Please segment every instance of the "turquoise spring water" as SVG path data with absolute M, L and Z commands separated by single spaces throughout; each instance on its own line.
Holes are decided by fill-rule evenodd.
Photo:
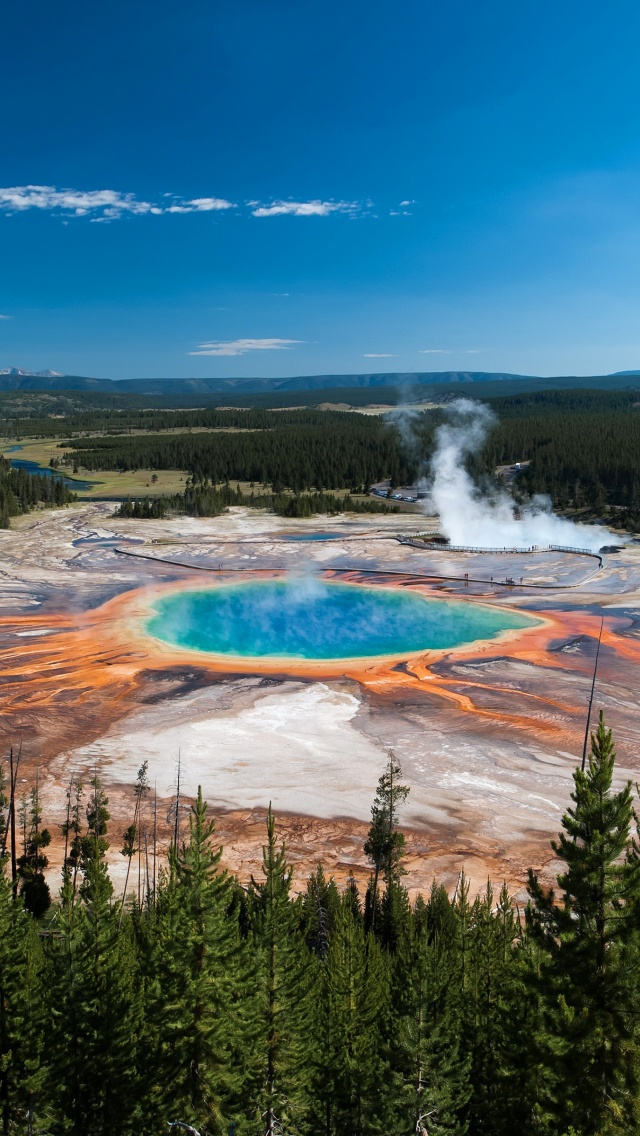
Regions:
M 451 648 L 479 639 L 490 639 L 504 630 L 525 628 L 537 622 L 527 616 L 467 602 L 427 598 L 406 590 L 291 579 L 248 582 L 173 593 L 157 601 L 146 629 L 152 636 L 179 647 L 226 656 L 320 660 L 400 655 L 425 650 Z

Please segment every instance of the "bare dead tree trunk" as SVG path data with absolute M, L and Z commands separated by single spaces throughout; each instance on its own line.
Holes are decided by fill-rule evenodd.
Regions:
M 138 771 L 134 793 L 135 797 L 134 819 L 132 824 L 125 834 L 125 847 L 122 852 L 127 856 L 128 862 L 123 896 L 119 919 L 118 927 L 120 931 L 126 900 L 128 883 L 131 865 L 131 860 L 135 851 L 135 841 L 137 836 L 138 866 L 138 880 L 137 891 L 138 907 L 141 907 L 141 868 L 142 846 L 142 834 L 140 820 L 142 809 L 142 800 L 149 787 L 146 778 L 148 762 L 144 761 Z M 147 871 L 147 891 L 148 889 L 148 869 Z
M 149 865 L 148 842 L 148 835 L 146 827 L 144 833 L 145 855 L 145 868 L 146 890 L 146 898 L 147 908 L 150 907 L 151 894 L 150 893 L 150 876 Z
M 127 856 L 127 867 L 121 907 L 118 926 L 118 930 L 120 930 L 122 922 L 125 904 L 126 900 L 128 883 L 130 872 L 132 855 Z M 134 830 L 137 830 L 137 826 L 140 798 L 136 796 L 136 803 L 134 811 L 134 817 L 133 824 Z
M 80 804 L 82 797 L 82 785 L 79 781 L 76 787 L 76 801 L 74 807 L 74 835 L 75 847 L 73 876 L 72 893 L 72 907 L 74 907 L 77 889 L 77 879 L 79 867 L 78 845 L 79 835 L 81 830 L 79 818 L 80 812 Z
M 6 822 L 2 836 L 2 841 L 0 854 L 3 858 L 6 853 L 10 827 L 10 805 L 12 781 L 12 768 L 10 765 L 9 788 L 9 795 Z M 12 751 L 10 748 L 10 762 L 12 758 Z
M 178 850 L 179 830 L 180 787 L 181 763 L 181 752 L 179 748 L 178 757 L 177 782 L 175 811 L 174 824 L 174 850 L 176 854 Z
M 73 787 L 73 775 L 72 775 L 67 793 L 67 804 L 65 828 L 65 839 L 63 865 L 63 879 L 67 869 L 69 835 L 71 806 L 71 798 Z
M 16 821 L 15 798 L 17 780 L 17 776 L 20 760 L 20 753 L 14 765 L 13 749 L 11 746 L 10 753 L 10 780 L 11 784 L 10 793 L 10 821 L 11 843 L 11 874 L 14 899 L 17 893 L 17 860 L 16 837 Z
M 157 878 L 156 874 L 157 860 L 157 780 L 154 784 L 154 816 L 153 839 L 153 903 L 155 909 L 156 901 L 156 886 Z

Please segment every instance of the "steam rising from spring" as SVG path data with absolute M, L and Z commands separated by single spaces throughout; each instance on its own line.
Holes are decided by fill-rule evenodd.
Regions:
M 495 419 L 491 409 L 470 399 L 459 399 L 451 404 L 448 413 L 449 421 L 436 430 L 436 448 L 430 463 L 430 473 L 427 483 L 432 506 L 439 516 L 441 531 L 453 544 L 486 548 L 528 548 L 534 546 L 562 545 L 597 551 L 604 544 L 611 543 L 611 533 L 599 526 L 576 523 L 553 514 L 549 498 L 537 495 L 517 513 L 515 504 L 508 491 L 499 489 L 479 490 L 465 468 L 465 459 L 480 450 Z
M 303 560 L 287 571 L 286 577 L 290 586 L 289 591 L 290 596 L 297 602 L 302 601 L 311 601 L 327 595 L 327 585 L 320 575 L 320 567 L 311 560 Z

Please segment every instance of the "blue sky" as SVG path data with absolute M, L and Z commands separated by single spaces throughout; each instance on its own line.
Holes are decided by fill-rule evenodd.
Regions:
M 115 0 L 107 7 L 74 1 L 9 5 L 3 16 L 3 107 L 0 123 L 0 329 L 0 364 L 113 377 L 212 375 L 286 375 L 345 372 L 465 369 L 550 374 L 593 374 L 640 366 L 640 8 L 630 0 L 541 2 L 324 0 L 309 5 L 292 0 Z

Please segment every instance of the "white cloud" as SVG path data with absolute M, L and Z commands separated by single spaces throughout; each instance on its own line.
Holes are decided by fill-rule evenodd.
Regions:
M 237 208 L 235 203 L 223 198 L 213 197 L 183 198 L 170 193 L 162 193 L 159 202 L 138 199 L 135 194 L 106 189 L 85 191 L 41 185 L 27 185 L 0 188 L 0 211 L 8 214 L 23 213 L 29 210 L 40 210 L 67 218 L 74 217 L 87 217 L 94 222 L 109 222 L 126 216 L 182 214 L 219 212 Z M 283 199 L 264 203 L 254 199 L 244 203 L 254 217 L 289 216 L 328 216 L 335 213 L 354 216 L 362 212 L 364 206 L 357 202 L 326 200 L 296 201 Z M 370 208 L 372 203 L 368 202 L 365 208 Z
M 260 204 L 253 202 L 247 203 L 251 206 L 257 206 L 251 210 L 254 217 L 266 217 L 287 215 L 296 216 L 327 216 L 333 213 L 343 213 L 354 214 L 359 211 L 359 203 L 340 201 L 327 201 L 317 200 L 302 202 L 278 200 L 268 204 Z
M 215 341 L 198 344 L 198 350 L 188 352 L 192 356 L 238 356 L 252 351 L 273 350 L 285 350 L 303 341 L 288 339 L 273 338 L 263 339 L 254 339 L 246 338 L 227 342 Z
M 0 320 L 11 320 L 13 317 L 9 315 L 5 314 L 0 314 Z
M 397 355 L 389 353 L 364 353 L 363 356 L 365 358 L 393 358 L 397 357 Z
M 185 200 L 165 195 L 171 202 L 160 205 L 138 199 L 134 194 L 111 190 L 80 191 L 71 189 L 60 190 L 51 186 L 28 185 L 0 189 L 0 210 L 10 214 L 35 209 L 68 216 L 82 217 L 89 216 L 92 221 L 111 221 L 126 215 L 160 215 L 172 213 L 206 212 L 234 208 L 233 203 L 221 198 L 208 197 Z
M 407 208 L 417 203 L 415 199 L 405 199 L 399 203 L 398 209 L 392 209 L 388 212 L 390 216 L 413 216 L 412 212 Z
M 181 202 L 177 202 L 160 211 L 162 212 L 173 213 L 188 213 L 199 212 L 222 211 L 234 207 L 234 204 L 224 199 L 214 198 L 199 198 Z
M 429 355 L 430 354 L 451 354 L 453 353 L 476 354 L 480 353 L 480 349 L 456 349 L 455 351 L 451 349 L 427 349 L 425 350 L 420 350 L 420 353 Z
M 196 212 L 204 212 L 225 210 L 234 207 L 234 203 L 230 202 L 225 199 L 209 197 L 197 198 L 186 202 L 186 205 Z

